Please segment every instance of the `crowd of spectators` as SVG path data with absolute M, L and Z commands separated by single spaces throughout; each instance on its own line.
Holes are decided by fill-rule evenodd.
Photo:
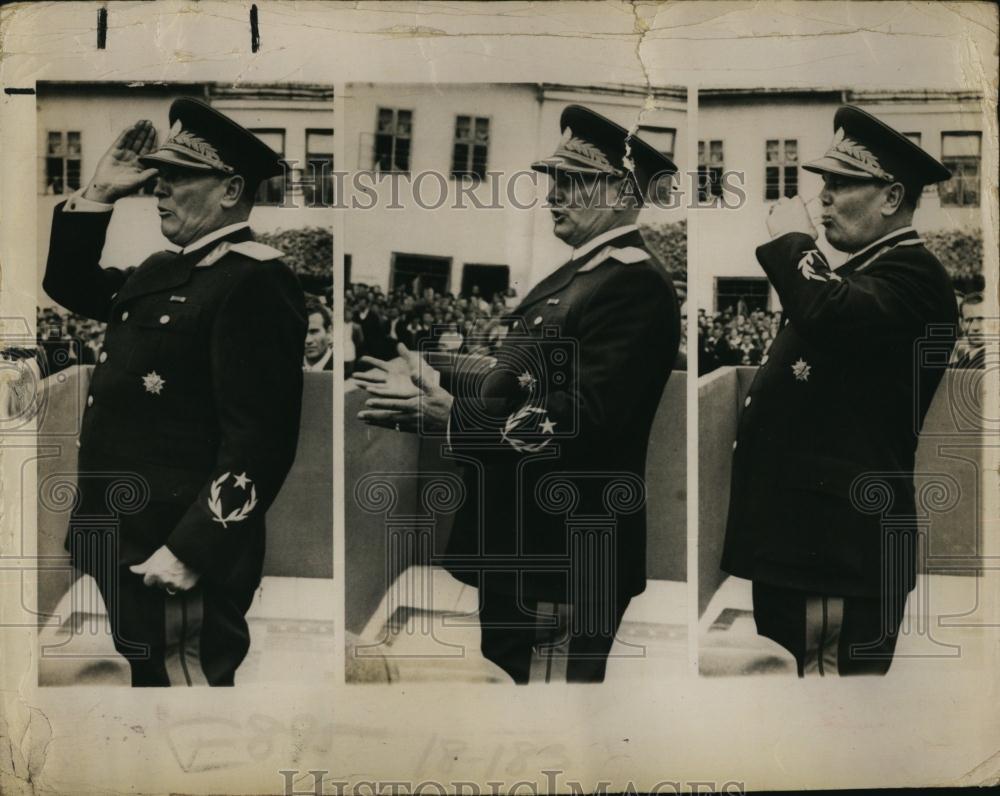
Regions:
M 782 312 L 759 309 L 750 310 L 742 300 L 735 306 L 728 306 L 716 313 L 708 313 L 701 308 L 698 312 L 698 374 L 702 375 L 723 366 L 754 366 L 764 364 L 773 340 L 782 326 Z M 965 294 L 956 289 L 956 299 L 961 317 L 952 365 L 958 367 L 982 367 L 984 341 L 983 330 L 984 320 L 982 316 L 983 293 L 975 291 Z M 972 284 L 980 285 L 981 281 Z
M 88 365 L 95 364 L 103 344 L 105 324 L 86 317 L 77 315 L 59 307 L 37 308 L 36 319 L 36 356 L 41 374 L 51 375 L 74 365 Z
M 698 310 L 698 374 L 702 375 L 723 366 L 742 365 L 759 365 L 763 362 L 774 339 L 781 327 L 782 315 L 780 311 L 770 311 L 762 309 L 748 309 L 744 303 L 735 307 L 727 307 L 717 313 L 709 314 L 703 309 Z
M 366 355 L 387 359 L 396 356 L 397 343 L 404 343 L 409 349 L 440 350 L 466 354 L 489 353 L 507 331 L 501 320 L 518 302 L 514 289 L 498 292 L 489 299 L 474 285 L 467 294 L 438 293 L 434 288 L 424 288 L 417 296 L 401 290 L 384 291 L 379 287 L 353 282 L 344 293 L 344 317 L 351 329 L 345 336 L 344 362 L 349 375 L 361 357 Z

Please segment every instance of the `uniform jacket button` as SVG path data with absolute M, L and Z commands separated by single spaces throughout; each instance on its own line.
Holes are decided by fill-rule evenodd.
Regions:
M 534 322 L 535 325 L 540 325 L 543 321 L 543 317 L 539 315 L 539 316 L 535 317 Z
M 747 395 L 745 399 L 744 404 L 745 407 L 749 407 L 752 403 L 752 399 L 750 395 Z
M 163 314 L 165 315 L 160 316 L 159 320 L 160 324 L 165 324 L 169 323 L 171 317 L 167 314 Z
M 734 440 L 732 447 L 733 450 L 735 451 L 737 448 L 738 444 L 738 440 Z
M 78 438 L 75 442 L 76 447 L 79 449 L 82 446 Z
M 127 320 L 129 316 L 129 312 L 128 311 L 124 311 L 121 315 L 121 321 L 123 322 Z
M 87 405 L 88 407 L 92 406 L 94 402 L 94 398 L 93 395 L 89 395 L 87 399 Z
M 100 363 L 105 363 L 108 357 L 108 356 L 106 351 L 102 351 L 100 354 L 99 358 L 98 358 Z

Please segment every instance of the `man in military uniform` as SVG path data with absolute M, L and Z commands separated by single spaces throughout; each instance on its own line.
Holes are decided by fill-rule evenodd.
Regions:
M 678 351 L 680 331 L 678 303 L 671 279 L 644 242 L 635 223 L 644 200 L 653 194 L 658 180 L 677 172 L 670 160 L 620 126 L 584 107 L 568 106 L 561 116 L 562 139 L 554 155 L 532 167 L 551 176 L 550 204 L 555 235 L 574 249 L 569 260 L 535 285 L 511 315 L 509 331 L 492 358 L 433 371 L 418 356 L 402 349 L 415 384 L 394 384 L 392 365 L 376 362 L 374 371 L 355 376 L 374 395 L 360 415 L 365 420 L 428 433 L 445 430 L 453 457 L 465 466 L 465 499 L 456 517 L 444 561 L 459 580 L 479 588 L 482 653 L 522 684 L 531 678 L 533 647 L 549 651 L 548 666 L 564 666 L 567 681 L 601 682 L 616 631 L 631 597 L 644 590 L 646 569 L 645 464 L 650 429 Z
M 734 452 L 728 522 L 722 564 L 724 571 L 753 581 L 754 613 L 758 632 L 785 646 L 797 659 L 799 674 L 885 674 L 891 663 L 907 594 L 915 584 L 917 550 L 913 469 L 919 431 L 953 345 L 956 310 L 950 278 L 910 224 L 923 186 L 949 178 L 948 170 L 904 136 L 861 109 L 847 106 L 836 111 L 834 141 L 824 157 L 803 167 L 823 176 L 822 222 L 829 245 L 852 256 L 833 270 L 815 244 L 818 235 L 799 196 L 775 204 L 766 223 L 773 240 L 757 249 L 756 256 L 777 291 L 786 319 L 746 397 Z
M 249 132 L 199 100 L 179 99 L 170 106 L 170 135 L 157 150 L 153 125 L 143 120 L 125 130 L 100 161 L 88 187 L 55 208 L 44 288 L 53 299 L 72 311 L 107 323 L 105 342 L 91 378 L 80 434 L 78 495 L 66 541 L 76 567 L 95 578 L 106 604 L 117 650 L 129 660 L 133 686 L 184 684 L 231 685 L 250 644 L 245 614 L 260 580 L 265 547 L 265 515 L 294 460 L 301 407 L 303 349 L 306 327 L 303 294 L 293 273 L 280 261 L 281 252 L 254 241 L 247 222 L 259 181 L 281 172 L 278 156 Z M 153 179 L 162 233 L 177 249 L 157 252 L 132 269 L 102 268 L 99 263 L 115 201 L 135 193 Z

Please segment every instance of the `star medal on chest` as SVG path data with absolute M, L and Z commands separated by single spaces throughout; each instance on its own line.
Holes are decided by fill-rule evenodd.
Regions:
M 794 376 L 797 381 L 808 381 L 811 371 L 811 367 L 804 359 L 800 358 L 790 366 Z
M 536 383 L 535 378 L 530 372 L 526 371 L 516 378 L 521 389 L 528 391 L 532 389 Z
M 143 386 L 148 393 L 156 395 L 160 395 L 166 382 L 156 371 L 152 371 L 141 378 Z

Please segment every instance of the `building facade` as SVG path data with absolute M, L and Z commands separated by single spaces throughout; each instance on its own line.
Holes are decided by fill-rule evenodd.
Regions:
M 575 86 L 544 84 L 468 84 L 420 85 L 352 84 L 346 88 L 346 169 L 378 174 L 372 209 L 350 209 L 346 222 L 347 281 L 392 288 L 410 288 L 419 275 L 419 286 L 457 294 L 477 286 L 487 296 L 510 285 L 519 296 L 567 257 L 569 249 L 553 236 L 551 217 L 543 205 L 549 178 L 530 171 L 530 163 L 552 154 L 560 138 L 559 115 L 568 104 L 583 104 L 631 129 L 637 122 L 640 135 L 683 167 L 686 142 L 686 93 L 683 89 L 654 91 L 650 108 L 645 86 Z M 685 218 L 683 203 L 673 209 L 651 207 L 643 211 L 643 223 L 670 223 Z
M 939 91 L 902 91 L 702 89 L 698 98 L 698 170 L 701 176 L 701 207 L 692 211 L 697 214 L 690 279 L 699 307 L 717 311 L 742 299 L 751 307 L 780 308 L 777 300 L 753 254 L 755 246 L 768 240 L 765 221 L 770 206 L 781 196 L 801 195 L 807 202 L 821 192 L 822 178 L 801 168 L 801 164 L 822 156 L 833 138 L 833 117 L 839 105 L 852 104 L 863 108 L 910 137 L 951 169 L 955 177 L 946 183 L 924 189 L 913 224 L 922 232 L 949 230 L 979 231 L 982 227 L 981 187 L 982 95 L 975 92 Z M 732 182 L 742 173 L 743 203 L 739 209 L 725 209 L 724 202 L 735 203 L 736 195 L 721 196 L 726 190 L 720 179 L 727 171 Z M 835 264 L 845 259 L 843 254 L 824 247 L 825 252 Z

